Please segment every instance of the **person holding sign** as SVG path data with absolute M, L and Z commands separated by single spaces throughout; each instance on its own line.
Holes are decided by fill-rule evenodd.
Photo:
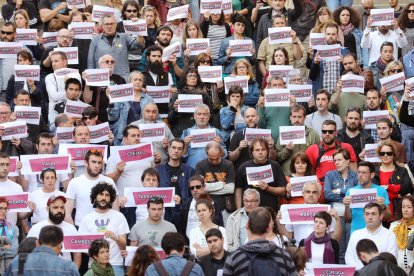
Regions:
M 234 64 L 232 74 L 232 76 L 246 76 L 249 78 L 248 85 L 248 92 L 245 97 L 245 102 L 244 100 L 245 105 L 252 107 L 255 107 L 258 101 L 259 97 L 259 87 L 257 82 L 254 78 L 254 76 L 252 66 L 246 59 L 242 58 L 243 59 L 238 59 Z
M 0 261 L 0 273 L 4 273 L 7 268 L 9 264 L 17 254 L 17 251 L 19 243 L 18 238 L 19 234 L 19 230 L 16 225 L 11 224 L 8 220 L 7 217 L 9 203 L 5 197 L 0 197 L 0 225 L 1 233 L 0 237 L 1 245 L 0 250 L 1 254 Z
M 216 61 L 219 57 L 220 45 L 224 38 L 231 36 L 231 30 L 229 24 L 225 23 L 224 16 L 223 12 L 215 14 L 211 14 L 208 11 L 203 14 L 203 19 L 200 25 L 204 38 L 210 38 L 210 44 L 211 58 Z
M 182 51 L 184 54 L 184 61 L 185 67 L 187 67 L 193 65 L 196 57 L 197 55 L 193 54 L 191 49 L 188 48 L 187 39 L 191 39 L 195 41 L 197 41 L 197 39 L 203 38 L 203 34 L 200 28 L 198 21 L 194 20 L 190 20 L 186 23 L 182 37 Z M 210 50 L 208 46 L 208 48 L 204 50 L 201 50 L 206 53 L 210 54 Z M 204 45 L 206 44 L 202 44 L 200 45 Z M 198 48 L 197 51 L 198 53 Z
M 114 275 L 114 271 L 109 259 L 110 254 L 109 253 L 110 247 L 109 249 L 109 244 L 106 240 L 102 239 L 98 239 L 93 241 L 90 246 L 89 251 L 88 249 L 89 256 L 93 258 L 93 261 L 91 265 L 89 270 L 83 276 L 93 276 L 98 274 L 104 276 Z

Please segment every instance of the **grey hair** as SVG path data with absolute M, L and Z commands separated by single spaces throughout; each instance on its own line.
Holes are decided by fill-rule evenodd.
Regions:
M 142 76 L 143 77 L 144 77 L 143 73 L 137 70 L 135 70 L 131 72 L 128 77 L 128 83 L 129 83 L 131 82 L 134 75 L 138 74 Z
M 144 117 L 144 111 L 146 107 L 152 105 L 156 107 L 157 111 L 157 113 L 159 112 L 157 104 L 153 102 L 148 102 L 150 103 L 146 103 L 142 109 L 141 116 L 142 120 Z
M 58 114 L 55 118 L 55 126 L 58 127 L 65 123 L 67 123 L 69 121 L 69 117 L 66 114 L 62 113 L 60 114 Z
M 318 194 L 320 195 L 322 190 L 322 188 L 320 184 L 320 183 L 314 181 L 311 181 L 307 182 L 304 184 L 302 192 L 304 193 L 306 188 L 310 185 L 316 185 L 318 190 Z
M 210 110 L 209 106 L 203 103 L 200 104 L 195 107 L 195 112 L 193 113 L 197 113 L 200 109 L 203 110 L 208 110 L 210 114 Z
M 116 22 L 115 16 L 111 14 L 104 14 L 104 15 L 101 20 L 101 24 L 103 24 L 104 20 L 107 18 L 113 18 Z
M 208 151 L 211 149 L 215 149 L 219 150 L 221 155 L 224 153 L 224 152 L 221 146 L 218 142 L 213 141 L 211 142 L 210 142 L 206 145 L 205 150 L 206 154 L 208 154 Z
M 106 55 L 101 56 L 98 61 L 98 64 L 101 64 L 103 62 L 103 58 L 106 56 L 111 56 L 113 59 L 113 56 L 109 54 L 104 54 Z
M 260 202 L 260 193 L 255 189 L 253 189 L 249 188 L 245 190 L 243 194 L 243 198 L 248 194 L 255 194 L 257 200 Z
M 302 79 L 302 83 L 304 80 L 300 69 L 296 68 L 292 69 L 288 74 L 286 79 L 286 83 L 289 83 L 290 79 L 298 76 Z

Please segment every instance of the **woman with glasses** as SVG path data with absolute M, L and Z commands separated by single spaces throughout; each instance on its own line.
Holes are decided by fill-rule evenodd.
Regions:
M 192 54 L 190 49 L 187 49 L 187 39 L 192 39 L 203 38 L 203 34 L 202 33 L 199 25 L 197 21 L 192 20 L 188 20 L 186 24 L 182 36 L 182 47 L 184 55 L 184 61 L 185 67 L 193 66 L 195 60 L 197 56 Z M 204 52 L 209 55 L 210 53 L 210 49 L 208 49 Z
M 211 56 L 214 61 L 219 58 L 219 52 L 221 43 L 224 38 L 231 36 L 231 32 L 229 24 L 225 23 L 223 11 L 219 14 L 211 14 L 209 11 L 204 14 L 203 20 L 200 25 L 202 32 L 204 37 L 210 39 L 210 44 Z
M 394 222 L 390 224 L 390 229 L 395 235 L 397 242 L 398 249 L 398 253 L 396 257 L 399 266 L 404 269 L 408 275 L 413 267 L 414 263 L 414 251 L 407 249 L 407 245 L 408 241 L 414 233 L 414 197 L 411 195 L 406 195 L 402 197 L 401 202 L 402 202 L 401 209 L 402 218 L 399 220 Z
M 406 46 L 402 47 L 402 56 L 406 55 L 408 53 L 412 50 L 414 42 L 414 3 L 409 3 L 404 9 L 402 13 L 398 19 L 398 24 L 399 28 L 403 31 L 406 37 L 408 42 Z
M 380 91 L 380 94 L 381 92 L 383 98 L 386 99 L 386 106 L 390 113 L 392 115 L 396 118 L 398 118 L 398 116 L 400 105 L 404 91 L 402 88 L 402 90 L 390 92 L 385 89 L 385 87 L 382 87 Z M 400 73 L 404 72 L 404 68 L 403 64 L 399 61 L 398 60 L 396 61 L 392 61 L 388 63 L 384 70 L 384 77 L 391 76 Z
M 223 236 L 224 240 L 224 250 L 228 250 L 227 234 L 225 228 L 219 226 L 213 222 L 214 217 L 214 208 L 212 203 L 205 194 L 200 196 L 196 202 L 196 206 L 195 206 L 198 218 L 199 218 L 200 222 L 199 226 L 190 231 L 189 239 L 190 249 L 191 253 L 195 255 L 197 259 L 210 253 L 205 236 L 208 230 L 215 228 L 219 229 Z
M 271 63 L 271 65 L 289 65 L 289 56 L 287 50 L 283 47 L 278 47 L 274 49 L 273 56 Z M 266 70 L 266 73 L 263 79 L 263 82 L 262 87 L 266 87 L 268 82 L 269 76 L 269 72 L 270 71 Z
M 377 183 L 386 188 L 390 201 L 390 210 L 392 215 L 391 218 L 384 220 L 383 223 L 385 227 L 389 226 L 391 222 L 402 219 L 401 208 L 401 197 L 413 192 L 412 182 L 405 167 L 400 167 L 396 162 L 397 150 L 392 142 L 384 141 L 379 143 L 376 152 L 382 162 L 376 167 L 376 175 L 373 183 Z
M 115 276 L 114 271 L 111 264 L 109 262 L 110 259 L 109 244 L 105 239 L 99 239 L 92 242 L 88 251 L 89 255 L 93 260 L 88 271 L 83 276 L 93 276 L 97 275 L 102 276 Z
M 258 101 L 260 93 L 259 87 L 257 81 L 255 80 L 251 64 L 245 59 L 240 59 L 235 62 L 232 73 L 232 76 L 247 76 L 248 78 L 248 92 L 245 96 L 245 102 L 244 100 L 245 105 L 249 106 L 250 107 L 256 107 L 256 105 Z
M 11 224 L 7 219 L 8 208 L 9 204 L 5 197 L 0 197 L 0 274 L 3 274 L 15 256 L 17 255 L 19 243 L 18 238 L 19 234 L 19 230 L 16 226 Z

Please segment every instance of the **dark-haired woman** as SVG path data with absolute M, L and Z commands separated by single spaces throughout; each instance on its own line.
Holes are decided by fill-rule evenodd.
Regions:
M 158 254 L 152 246 L 148 245 L 143 245 L 138 247 L 131 262 L 131 265 L 128 270 L 128 276 L 144 276 L 145 274 L 146 269 L 153 263 L 160 260 L 160 258 Z
M 219 14 L 210 14 L 210 12 L 204 13 L 204 18 L 200 26 L 204 37 L 210 39 L 210 44 L 211 56 L 213 60 L 218 59 L 219 55 L 220 46 L 223 39 L 227 37 L 231 36 L 231 32 L 229 24 L 225 23 L 223 11 Z
M 406 46 L 402 47 L 402 56 L 406 55 L 409 52 L 413 49 L 414 37 L 414 3 L 409 3 L 404 9 L 402 13 L 398 19 L 398 24 L 399 28 L 403 31 L 406 37 L 408 42 Z
M 16 226 L 11 224 L 7 219 L 7 216 L 9 203 L 5 197 L 0 197 L 0 241 L 1 245 L 0 250 L 0 274 L 3 274 L 7 268 L 9 264 L 17 254 L 19 242 L 18 243 L 19 230 Z
M 93 258 L 93 262 L 90 266 L 90 269 L 83 276 L 114 276 L 115 274 L 111 264 L 109 262 L 110 257 L 109 248 L 109 243 L 104 239 L 99 239 L 93 241 L 90 246 L 89 251 L 88 249 L 89 256 Z

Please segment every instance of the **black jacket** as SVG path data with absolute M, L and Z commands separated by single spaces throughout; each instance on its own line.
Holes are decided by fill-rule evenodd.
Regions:
M 229 253 L 230 252 L 224 251 L 224 255 L 222 259 L 220 260 L 213 259 L 212 255 L 210 254 L 207 255 L 200 258 L 198 263 L 202 268 L 205 276 L 216 276 L 217 274 L 217 270 L 223 269 L 224 267 L 225 262 Z
M 395 276 L 399 276 L 406 275 L 405 271 L 401 268 L 396 265 L 389 262 L 384 259 L 380 256 L 379 256 L 372 258 L 368 264 L 359 270 L 355 272 L 354 276 L 367 276 L 380 275 Z
M 360 147 L 363 151 L 364 149 L 366 144 L 371 144 L 375 143 L 373 138 L 366 130 L 362 130 L 360 133 Z M 337 140 L 341 142 L 343 142 L 346 126 L 342 126 L 344 127 L 338 131 L 337 134 Z M 360 152 L 355 152 L 356 155 L 359 161 L 359 156 Z

